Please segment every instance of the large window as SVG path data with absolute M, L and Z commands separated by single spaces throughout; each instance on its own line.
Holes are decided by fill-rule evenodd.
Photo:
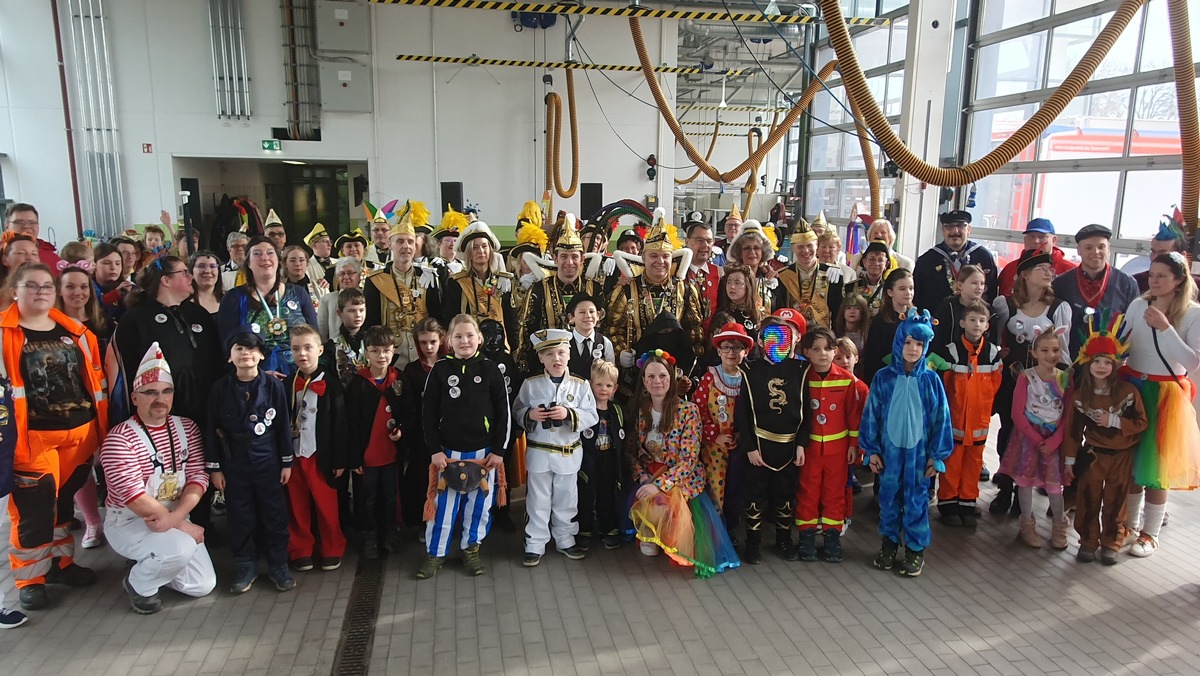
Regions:
M 1032 217 L 1052 219 L 1061 235 L 1069 235 L 1091 222 L 1113 227 L 1117 237 L 1114 248 L 1129 254 L 1139 249 L 1156 232 L 1161 215 L 1179 201 L 1181 177 L 1179 117 L 1173 79 L 1166 3 L 1149 3 L 1132 21 L 1104 59 L 1081 95 L 1073 100 L 1059 116 L 1010 163 L 974 186 L 974 204 L 963 205 L 975 214 L 975 237 L 990 241 L 1003 259 L 1019 254 L 1019 234 Z M 976 53 L 973 91 L 963 98 L 969 119 L 964 161 L 975 161 L 1012 136 L 1041 106 L 1070 73 L 1110 19 L 1119 0 L 975 0 L 983 4 L 978 36 L 973 39 Z M 1200 40 L 1200 27 L 1193 25 L 1193 44 Z

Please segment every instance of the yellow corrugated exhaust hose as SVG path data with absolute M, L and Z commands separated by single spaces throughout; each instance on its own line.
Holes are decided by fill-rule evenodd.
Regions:
M 1174 67 L 1180 124 L 1183 167 L 1181 207 L 1188 236 L 1194 241 L 1197 229 L 1200 225 L 1198 211 L 1200 204 L 1200 122 L 1198 118 L 1194 63 L 1189 26 L 1188 7 L 1189 0 L 1170 0 L 1168 8 L 1173 46 Z
M 579 180 L 579 142 L 576 105 L 575 100 L 573 71 L 569 69 L 566 72 L 566 81 L 571 142 L 572 166 L 570 186 L 564 190 L 560 175 L 560 164 L 562 109 L 561 99 L 557 93 L 551 92 L 546 95 L 546 130 L 545 185 L 544 190 L 548 192 L 553 189 L 561 198 L 571 198 L 577 191 Z

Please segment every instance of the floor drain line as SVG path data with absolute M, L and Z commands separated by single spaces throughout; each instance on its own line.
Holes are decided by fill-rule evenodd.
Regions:
M 350 676 L 368 673 L 383 584 L 383 559 L 368 560 L 360 559 L 343 623 L 332 671 L 333 676 Z

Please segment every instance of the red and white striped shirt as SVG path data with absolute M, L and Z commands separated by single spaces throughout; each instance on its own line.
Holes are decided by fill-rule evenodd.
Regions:
M 98 456 L 104 472 L 108 491 L 106 506 L 110 508 L 122 508 L 145 493 L 147 481 L 156 471 L 150 457 L 152 449 L 147 447 L 139 434 L 141 425 L 135 418 L 122 422 L 109 431 L 100 448 Z M 176 420 L 180 420 L 186 435 L 186 460 L 184 456 L 184 445 L 175 428 L 171 432 L 175 437 L 175 447 L 180 469 L 184 471 L 187 484 L 196 484 L 207 490 L 210 478 L 205 470 L 202 438 L 198 426 L 190 419 L 171 416 L 166 426 L 146 428 L 152 442 L 164 457 L 164 471 L 171 471 L 170 451 L 171 445 L 167 425 L 174 427 Z

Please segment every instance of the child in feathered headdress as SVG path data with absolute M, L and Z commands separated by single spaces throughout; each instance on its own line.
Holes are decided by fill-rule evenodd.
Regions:
M 1094 313 L 1089 319 L 1089 334 L 1076 359 L 1077 368 L 1082 369 L 1077 385 L 1067 398 L 1062 453 L 1065 465 L 1064 480 L 1077 482 L 1075 528 L 1080 537 L 1080 547 L 1076 559 L 1082 563 L 1094 561 L 1099 547 L 1101 562 L 1106 565 L 1115 565 L 1123 540 L 1120 530 L 1120 514 L 1131 484 L 1134 450 L 1147 426 L 1147 417 L 1142 398 L 1136 387 L 1116 374 L 1124 362 L 1129 348 L 1122 315 L 1117 315 L 1111 323 L 1097 322 Z

